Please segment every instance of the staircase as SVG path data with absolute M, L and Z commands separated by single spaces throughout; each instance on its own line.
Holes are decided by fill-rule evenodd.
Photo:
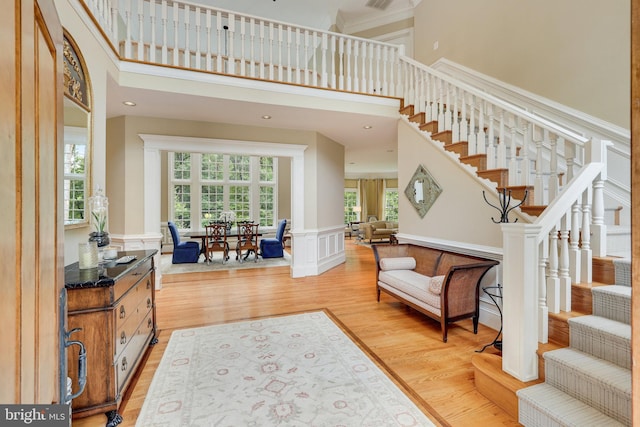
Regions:
M 615 285 L 600 286 L 592 288 L 593 304 L 593 314 L 568 318 L 570 341 L 570 346 L 543 353 L 544 360 L 545 382 L 521 389 L 517 393 L 519 404 L 519 422 L 526 426 L 631 426 L 631 331 L 630 320 L 631 288 L 628 272 L 629 260 L 614 261 L 616 273 Z

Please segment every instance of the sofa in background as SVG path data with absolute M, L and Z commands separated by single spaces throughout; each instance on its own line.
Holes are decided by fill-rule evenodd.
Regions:
M 374 240 L 390 240 L 390 235 L 398 232 L 398 223 L 393 221 L 385 221 L 381 220 L 379 221 L 373 221 L 359 224 L 360 235 L 363 240 L 368 240 L 370 244 Z
M 477 333 L 479 317 L 479 294 L 480 282 L 487 272 L 500 262 L 462 254 L 410 244 L 401 244 L 397 245 L 372 245 L 377 267 L 376 282 L 378 303 L 382 291 L 394 297 L 427 316 L 440 322 L 443 342 L 447 341 L 447 324 L 463 319 L 472 318 L 474 333 Z

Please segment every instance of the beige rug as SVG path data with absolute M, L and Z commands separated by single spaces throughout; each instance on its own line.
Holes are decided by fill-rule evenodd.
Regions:
M 311 312 L 174 331 L 155 374 L 136 423 L 136 427 L 171 426 L 253 426 L 257 427 L 284 426 L 436 426 L 399 387 L 332 319 L 330 311 Z M 429 406 L 419 401 L 424 410 Z
M 160 268 L 163 275 L 179 274 L 197 272 L 204 272 L 220 270 L 256 268 L 290 266 L 291 264 L 291 255 L 285 251 L 283 258 L 266 258 L 258 257 L 257 263 L 251 254 L 248 259 L 241 263 L 235 259 L 235 251 L 229 254 L 230 258 L 224 265 L 222 262 L 222 252 L 214 253 L 214 260 L 208 265 L 204 260 L 204 256 L 201 255 L 198 263 L 172 264 L 172 254 L 162 254 L 160 258 Z

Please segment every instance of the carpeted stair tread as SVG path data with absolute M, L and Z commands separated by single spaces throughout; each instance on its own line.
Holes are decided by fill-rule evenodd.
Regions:
M 630 324 L 631 312 L 631 287 L 620 285 L 612 285 L 608 286 L 603 286 L 592 289 L 593 303 L 593 314 L 599 316 L 605 317 L 625 323 Z
M 572 348 L 565 348 L 544 353 L 545 365 L 545 382 L 578 399 L 622 423 L 630 423 L 631 415 L 631 371 L 604 360 Z
M 587 315 L 579 317 L 568 319 L 570 327 L 570 346 L 573 348 L 613 363 L 626 369 L 631 369 L 631 325 L 603 317 L 591 315 Z
M 545 383 L 518 390 L 517 394 L 519 401 L 519 422 L 525 426 L 566 426 L 571 427 L 602 426 L 615 427 L 624 425 L 558 389 Z

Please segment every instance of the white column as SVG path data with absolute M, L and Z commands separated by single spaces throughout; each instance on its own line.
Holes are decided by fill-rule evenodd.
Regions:
M 149 246 L 159 250 L 154 257 L 155 266 L 159 267 L 160 263 L 160 253 L 162 237 L 160 224 L 161 200 L 161 161 L 160 150 L 156 148 L 150 148 L 144 147 L 144 224 L 145 242 L 149 242 Z M 159 290 L 162 286 L 162 273 L 161 269 L 156 267 L 155 280 L 155 288 Z
M 503 359 L 502 366 L 503 370 L 523 382 L 538 379 L 538 358 L 536 353 L 538 345 L 538 323 L 537 319 L 538 283 L 538 268 L 539 246 L 538 236 L 540 231 L 538 226 L 531 224 L 508 223 L 501 225 L 503 236 L 503 309 L 504 316 L 503 329 Z

